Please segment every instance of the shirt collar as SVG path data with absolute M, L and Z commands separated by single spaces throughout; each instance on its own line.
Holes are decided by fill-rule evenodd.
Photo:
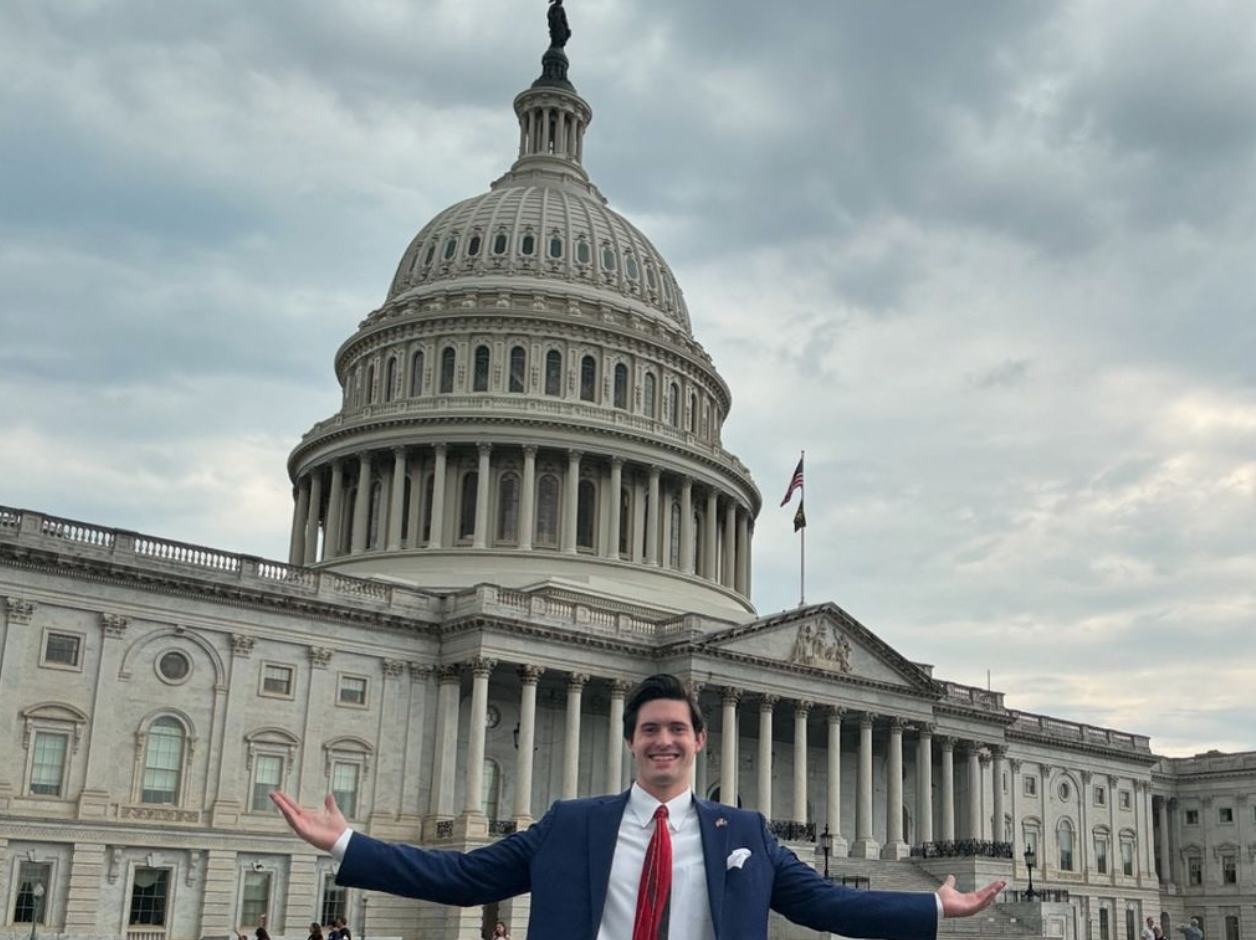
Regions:
M 628 805 L 628 810 L 642 828 L 652 825 L 655 811 L 662 803 L 634 782 L 630 790 Z M 668 810 L 668 824 L 671 831 L 678 832 L 685 821 L 693 811 L 694 797 L 691 789 L 687 789 L 679 795 L 666 803 Z

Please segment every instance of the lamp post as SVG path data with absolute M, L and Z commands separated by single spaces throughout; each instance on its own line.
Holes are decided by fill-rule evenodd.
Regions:
M 1038 896 L 1033 887 L 1032 874 L 1036 861 L 1035 847 L 1031 844 L 1026 846 L 1024 853 L 1024 857 L 1028 873 L 1028 887 L 1024 896 L 1025 900 L 1030 901 L 1034 900 Z
M 45 888 L 42 882 L 37 882 L 32 889 L 32 893 L 35 902 L 34 911 L 32 918 L 30 940 L 37 940 L 37 925 L 41 916 L 42 910 L 42 904 L 45 892 Z
M 825 827 L 820 837 L 820 845 L 824 860 L 824 876 L 826 880 L 829 878 L 829 860 L 833 847 L 833 837 L 826 822 Z

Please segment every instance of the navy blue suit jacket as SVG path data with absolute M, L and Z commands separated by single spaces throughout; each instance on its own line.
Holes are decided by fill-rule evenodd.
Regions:
M 349 841 L 336 883 L 459 906 L 486 904 L 531 891 L 528 940 L 595 940 L 600 925 L 618 832 L 629 794 L 559 802 L 529 829 L 468 853 L 423 849 L 375 840 L 356 832 Z M 711 915 L 717 940 L 764 940 L 769 908 L 804 926 L 852 937 L 886 940 L 935 940 L 938 910 L 934 894 L 851 890 L 827 881 L 774 840 L 760 814 L 698 799 L 695 803 L 701 834 Z M 740 847 L 751 853 L 740 868 L 727 869 L 728 854 Z

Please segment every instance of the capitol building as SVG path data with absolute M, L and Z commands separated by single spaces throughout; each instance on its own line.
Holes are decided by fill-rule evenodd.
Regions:
M 294 492 L 289 558 L 270 561 L 19 508 L 0 507 L 0 745 L 0 881 L 5 906 L 0 938 L 196 940 L 266 923 L 273 937 L 304 937 L 309 923 L 344 916 L 358 938 L 476 938 L 499 917 L 526 940 L 527 896 L 484 908 L 450 908 L 336 887 L 332 859 L 293 838 L 266 795 L 279 787 L 310 805 L 333 793 L 355 828 L 385 839 L 460 850 L 501 838 L 539 817 L 553 800 L 621 791 L 631 772 L 620 732 L 626 690 L 647 674 L 670 671 L 698 690 L 711 734 L 693 781 L 700 795 L 758 810 L 804 860 L 849 886 L 932 890 L 951 872 L 962 887 L 1007 878 L 1005 897 L 979 918 L 941 927 L 952 937 L 1134 940 L 1149 916 L 1172 938 L 1194 916 L 1209 940 L 1256 940 L 1256 753 L 1160 758 L 1148 737 L 1009 709 L 1001 692 L 948 682 L 832 602 L 759 617 L 752 596 L 755 524 L 763 499 L 747 467 L 721 443 L 732 392 L 692 331 L 686 299 L 667 262 L 639 229 L 612 209 L 582 165 L 594 111 L 571 84 L 562 50 L 548 51 L 541 76 L 513 99 L 520 134 L 514 163 L 487 190 L 436 214 L 405 248 L 381 307 L 367 313 L 333 357 L 342 405 L 297 441 L 287 464 Z M 815 937 L 773 915 L 774 938 Z

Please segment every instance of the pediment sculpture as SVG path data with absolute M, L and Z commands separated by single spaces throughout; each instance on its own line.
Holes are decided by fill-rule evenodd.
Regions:
M 818 667 L 844 673 L 850 672 L 850 660 L 851 646 L 849 642 L 834 624 L 809 622 L 800 625 L 791 660 L 795 664 Z

